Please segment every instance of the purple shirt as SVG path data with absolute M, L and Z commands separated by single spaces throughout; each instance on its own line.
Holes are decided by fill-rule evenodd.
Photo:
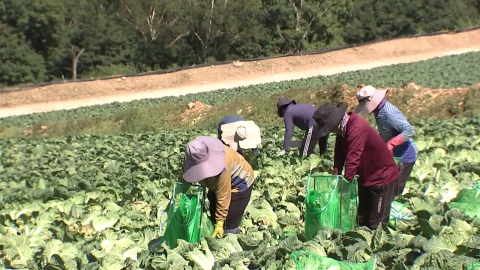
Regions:
M 285 134 L 284 139 L 283 150 L 287 151 L 289 149 L 292 137 L 293 137 L 293 127 L 295 126 L 299 128 L 304 131 L 308 131 L 309 127 L 316 125 L 314 118 L 313 120 L 313 115 L 316 110 L 314 106 L 307 104 L 290 104 L 287 108 L 283 118 L 284 118 L 285 128 Z

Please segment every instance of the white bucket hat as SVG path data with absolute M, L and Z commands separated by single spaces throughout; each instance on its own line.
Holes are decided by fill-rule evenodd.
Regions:
M 359 103 L 355 108 L 355 113 L 359 115 L 367 115 L 374 111 L 385 97 L 388 90 L 378 90 L 371 85 L 367 85 L 358 91 L 356 96 Z
M 252 121 L 239 121 L 231 123 L 222 125 L 221 127 L 222 135 L 221 140 L 230 146 L 233 150 L 237 151 L 239 146 L 242 149 L 252 149 L 257 147 L 261 142 L 261 135 L 260 128 Z

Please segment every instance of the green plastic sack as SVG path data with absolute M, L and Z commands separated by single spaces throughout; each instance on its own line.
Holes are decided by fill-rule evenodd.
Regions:
M 466 270 L 480 270 L 480 262 L 475 262 L 477 263 L 473 263 L 467 266 Z
M 332 175 L 326 176 L 310 176 L 307 185 L 307 192 L 305 216 L 305 234 L 306 238 L 311 240 L 315 237 L 319 230 L 329 228 L 341 229 L 344 231 L 348 231 L 354 228 L 356 224 L 357 203 L 356 188 L 356 178 L 351 182 L 346 181 L 342 176 Z
M 391 205 L 391 208 L 389 218 L 389 225 L 393 228 L 395 229 L 397 227 L 397 223 L 400 221 L 406 221 L 415 219 L 415 216 L 413 212 L 403 204 L 399 202 L 395 201 L 393 201 Z
M 480 181 L 475 189 L 462 189 L 457 195 L 457 197 L 448 204 L 450 208 L 455 208 L 459 210 L 466 215 L 480 219 Z
M 480 202 L 480 181 L 477 185 L 477 187 L 473 189 L 464 189 L 460 190 L 456 198 L 452 201 L 457 202 L 461 202 L 465 203 L 472 202 Z
M 194 195 L 181 193 L 179 194 L 180 200 L 177 207 L 175 209 L 175 202 L 173 207 L 171 207 L 168 214 L 167 225 L 164 235 L 164 241 L 166 241 L 169 247 L 173 249 L 178 245 L 177 240 L 181 239 L 191 243 L 197 242 L 204 238 L 204 237 L 213 233 L 213 226 L 207 216 L 202 210 L 203 209 L 201 192 L 198 192 Z
M 371 270 L 375 269 L 376 260 L 372 260 L 364 263 L 355 263 L 343 262 L 332 259 L 327 257 L 323 257 L 317 254 L 306 251 L 294 251 L 290 256 L 295 262 L 297 266 L 297 270 L 317 269 L 326 270 Z

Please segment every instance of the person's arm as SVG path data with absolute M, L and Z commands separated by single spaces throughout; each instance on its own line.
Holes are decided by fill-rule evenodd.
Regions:
M 337 135 L 336 140 L 334 151 L 334 162 L 333 173 L 334 175 L 338 175 L 342 174 L 343 169 L 345 162 L 345 157 L 342 151 L 341 150 L 340 143 L 341 145 L 341 137 Z
M 285 132 L 284 139 L 283 149 L 285 152 L 289 149 L 292 137 L 293 137 L 293 129 L 294 125 L 293 124 L 293 120 L 292 116 L 288 115 L 284 115 Z
M 218 179 L 217 186 L 215 192 L 217 201 L 216 204 L 216 209 L 215 218 L 216 222 L 222 221 L 223 222 L 225 221 L 227 216 L 231 200 L 231 172 L 229 168 L 225 172 L 221 173 Z
M 322 155 L 326 153 L 328 149 L 328 142 L 329 134 L 328 134 L 325 136 L 320 138 L 319 142 L 320 144 L 320 155 Z
M 217 127 L 217 132 L 218 130 L 217 137 L 219 139 L 221 139 L 222 132 L 221 127 L 223 124 L 223 120 L 221 121 L 220 122 Z
M 411 125 L 406 119 L 403 114 L 402 114 L 398 112 L 392 114 L 388 116 L 388 121 L 390 122 L 390 126 L 394 129 L 401 133 L 400 134 L 390 140 L 388 143 L 390 149 L 393 150 L 393 148 L 401 144 L 402 144 L 410 139 L 415 135 L 415 131 L 413 127 Z
M 353 181 L 354 178 L 357 172 L 358 167 L 360 163 L 361 156 L 364 150 L 366 143 L 367 139 L 366 132 L 358 128 L 352 128 L 349 132 L 348 139 L 347 137 L 348 145 L 348 149 L 346 157 L 345 172 L 344 176 L 347 181 Z

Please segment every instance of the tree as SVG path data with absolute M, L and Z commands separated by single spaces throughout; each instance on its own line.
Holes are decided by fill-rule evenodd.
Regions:
M 263 4 L 261 0 L 246 0 L 242 1 L 231 1 L 227 7 L 230 15 L 229 26 L 227 31 L 229 34 L 228 40 L 220 40 L 221 45 L 216 47 L 217 59 L 222 60 L 230 59 L 255 58 L 267 55 L 271 55 L 274 51 L 275 45 L 274 39 L 271 35 L 266 24 Z
M 34 66 L 40 69 L 35 73 L 38 78 L 50 80 L 47 64 L 52 54 L 53 49 L 61 43 L 62 35 L 62 28 L 63 18 L 60 6 L 56 0 L 5 0 L 2 4 L 3 9 L 0 12 L 3 23 L 9 26 L 9 32 L 13 40 L 18 41 L 22 40 L 29 49 L 22 45 L 14 55 L 22 55 L 28 51 L 30 51 L 31 56 L 25 55 L 26 61 L 31 62 L 39 63 L 38 55 L 44 58 L 42 62 L 44 66 L 40 68 L 40 64 Z
M 120 14 L 126 22 L 137 30 L 140 34 L 144 41 L 156 41 L 163 38 L 167 47 L 171 47 L 178 41 L 189 34 L 182 16 L 181 15 L 182 5 L 181 1 L 153 0 L 144 1 L 126 0 L 121 0 L 121 10 Z
M 46 79 L 45 74 L 46 72 L 43 57 L 31 48 L 26 41 L 24 36 L 20 33 L 16 33 L 14 28 L 3 23 L 0 23 L 0 57 L 1 61 L 0 70 L 0 86 L 7 86 L 37 82 L 41 82 Z
M 229 19 L 234 14 L 229 14 L 227 7 L 230 3 L 226 0 L 210 0 L 206 1 L 198 0 L 185 0 L 185 8 L 183 12 L 187 22 L 187 26 L 192 36 L 190 42 L 198 53 L 202 63 L 209 56 L 214 54 L 210 49 L 213 44 L 215 43 L 216 39 L 226 34 L 226 25 Z
M 339 1 L 333 0 L 326 0 L 322 1 L 318 0 L 283 0 L 279 1 L 267 0 L 264 3 L 269 24 L 275 27 L 273 31 L 276 36 L 277 46 L 279 46 L 279 52 L 300 52 L 306 49 L 310 50 L 319 49 L 318 47 L 314 48 L 308 44 L 320 45 L 320 49 L 324 47 L 329 43 L 325 39 L 331 36 L 326 33 L 332 30 L 338 35 L 338 27 L 332 28 L 334 22 L 341 16 L 336 16 L 335 12 L 332 12 L 333 7 L 339 7 L 338 2 L 350 4 L 350 0 Z M 348 13 L 350 8 L 345 8 Z
M 78 0 L 79 1 L 67 0 L 58 1 L 62 8 L 62 13 L 64 17 L 63 30 L 64 28 L 62 44 L 56 48 L 54 57 L 51 60 L 51 66 L 55 67 L 52 72 L 58 77 L 70 74 L 72 79 L 77 79 L 78 74 L 83 74 L 95 72 L 100 67 L 108 67 L 114 65 L 125 65 L 129 62 L 129 58 L 133 51 L 133 35 L 127 27 L 126 31 L 123 23 L 115 13 L 118 7 L 106 1 Z M 100 74 L 100 76 L 111 75 L 113 74 Z

